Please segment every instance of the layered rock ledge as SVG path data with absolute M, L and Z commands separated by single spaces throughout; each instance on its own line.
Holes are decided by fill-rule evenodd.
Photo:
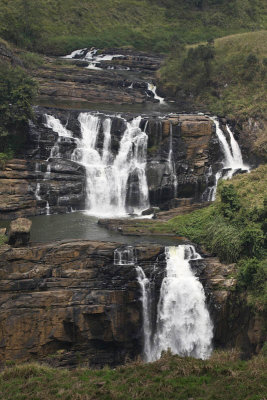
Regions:
M 74 366 L 79 364 L 90 366 L 116 365 L 122 363 L 128 358 L 134 358 L 142 353 L 142 317 L 141 294 L 134 265 L 114 265 L 114 252 L 121 244 L 76 240 L 78 241 L 52 243 L 21 248 L 12 248 L 6 245 L 0 248 L 0 358 L 2 363 L 8 360 L 28 360 L 33 359 L 44 360 L 58 366 Z M 214 346 L 241 346 L 249 352 L 257 351 L 263 342 L 261 319 L 251 313 L 244 299 L 238 299 L 234 291 L 235 281 L 232 277 L 235 267 L 221 264 L 217 259 L 205 256 L 203 260 L 192 261 L 192 267 L 203 284 L 214 323 Z M 158 296 L 165 269 L 164 247 L 155 245 L 140 245 L 135 248 L 138 264 L 142 266 L 147 276 L 154 281 L 155 304 L 157 304 Z

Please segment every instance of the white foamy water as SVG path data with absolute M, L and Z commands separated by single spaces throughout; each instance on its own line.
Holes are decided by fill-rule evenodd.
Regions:
M 143 270 L 140 266 L 136 266 L 137 277 L 141 290 L 141 297 L 143 313 L 143 335 L 144 339 L 143 350 L 143 355 L 144 361 L 148 362 L 152 359 L 151 344 L 152 328 L 151 311 L 151 296 L 150 281 L 146 276 Z
M 115 55 L 107 54 L 98 54 L 98 49 L 93 48 L 87 51 L 86 47 L 85 49 L 81 49 L 73 51 L 72 53 L 66 56 L 65 56 L 61 58 L 70 59 L 79 59 L 83 61 L 89 61 L 89 65 L 85 68 L 89 69 L 98 70 L 102 70 L 102 69 L 99 65 L 100 62 L 105 61 L 111 61 L 116 58 L 120 58 L 124 56 L 120 54 Z M 126 70 L 130 70 L 130 68 L 125 68 Z
M 220 178 L 227 179 L 231 179 L 235 172 L 239 170 L 249 172 L 250 170 L 249 166 L 244 164 L 240 147 L 234 137 L 233 133 L 228 125 L 225 125 L 230 138 L 230 145 L 226 138 L 224 133 L 220 127 L 219 120 L 215 117 L 211 117 L 211 119 L 214 123 L 216 127 L 216 134 L 219 140 L 219 143 L 224 156 L 223 162 L 223 166 L 215 175 L 215 182 L 213 186 L 208 188 L 205 192 L 203 196 L 207 201 L 214 201 L 216 198 L 216 194 L 218 182 Z M 207 179 L 212 175 L 212 169 L 210 168 L 208 172 Z
M 227 173 L 226 178 L 230 178 L 234 175 L 232 174 L 239 169 L 247 171 L 249 170 L 249 167 L 244 164 L 243 161 L 241 151 L 237 142 L 235 139 L 233 134 L 228 125 L 226 126 L 228 132 L 230 136 L 230 145 L 229 145 L 223 132 L 220 127 L 219 120 L 214 117 L 210 119 L 212 119 L 215 124 L 216 128 L 216 134 L 219 140 L 220 145 L 224 155 L 224 168 L 229 170 Z
M 192 245 L 181 245 L 177 247 L 167 247 L 165 250 L 167 263 L 166 276 L 162 282 L 157 310 L 156 332 L 152 335 L 150 318 L 151 313 L 149 297 L 150 295 L 150 290 L 148 282 L 143 270 L 137 268 L 138 281 L 141 287 L 144 325 L 144 357 L 146 361 L 154 361 L 160 358 L 162 351 L 167 351 L 169 348 L 173 354 L 177 354 L 181 356 L 191 356 L 197 358 L 206 359 L 211 355 L 212 349 L 213 327 L 211 319 L 205 303 L 205 295 L 203 287 L 194 274 L 190 266 L 190 260 L 199 259 L 201 258 Z
M 73 136 L 72 132 L 65 127 L 63 125 L 60 120 L 51 115 L 45 114 L 44 116 L 46 120 L 44 124 L 46 127 L 51 129 L 56 133 L 58 134 L 58 138 L 51 150 L 49 155 L 48 160 L 51 158 L 59 158 L 61 157 L 60 152 L 60 145 L 61 141 L 65 138 L 73 138 Z
M 78 145 L 72 156 L 73 161 L 78 161 L 86 168 L 87 186 L 87 192 L 86 209 L 91 215 L 115 217 L 116 216 L 124 216 L 128 214 L 127 203 L 127 194 L 131 173 L 138 177 L 138 195 L 139 197 L 137 206 L 132 208 L 131 212 L 138 214 L 149 206 L 148 195 L 148 189 L 146 175 L 147 135 L 139 127 L 141 121 L 141 117 L 137 117 L 130 122 L 126 122 L 126 128 L 121 140 L 119 150 L 115 158 L 110 151 L 111 137 L 111 122 L 110 118 L 106 118 L 102 123 L 100 116 L 96 114 L 84 113 L 80 113 L 79 120 L 81 127 L 82 139 L 78 141 Z M 103 149 L 97 148 L 97 140 L 99 136 L 101 126 L 102 126 L 104 138 Z
M 173 157 L 173 128 L 171 120 L 170 123 L 170 143 L 169 150 L 168 163 L 171 175 L 172 184 L 174 188 L 174 198 L 177 197 L 178 182 L 175 167 L 175 163 Z
M 163 105 L 164 104 L 166 104 L 165 99 L 159 96 L 158 95 L 156 91 L 156 86 L 150 83 L 147 84 L 148 90 L 149 90 L 154 94 L 154 98 L 157 100 L 159 100 L 159 103 Z

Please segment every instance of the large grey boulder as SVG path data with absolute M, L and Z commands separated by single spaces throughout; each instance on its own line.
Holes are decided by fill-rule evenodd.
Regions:
M 32 224 L 32 223 L 29 219 L 25 218 L 19 218 L 11 222 L 8 234 L 8 244 L 15 247 L 22 247 L 28 245 L 30 240 L 30 232 Z

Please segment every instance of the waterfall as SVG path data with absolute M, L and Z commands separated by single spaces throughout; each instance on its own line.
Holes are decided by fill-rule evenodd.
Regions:
M 215 182 L 213 186 L 207 188 L 203 195 L 203 200 L 210 201 L 214 201 L 216 197 L 217 186 L 220 178 L 229 179 L 233 176 L 235 172 L 239 170 L 249 172 L 249 166 L 245 165 L 243 161 L 241 150 L 229 126 L 225 125 L 230 138 L 230 145 L 229 145 L 223 132 L 220 126 L 219 120 L 215 117 L 210 117 L 214 123 L 216 127 L 216 134 L 218 138 L 220 146 L 223 152 L 224 158 L 223 162 L 223 166 L 215 175 Z M 212 169 L 210 166 L 207 176 L 207 181 L 212 174 Z
M 139 266 L 137 269 L 137 277 L 141 288 L 144 326 L 144 357 L 146 361 L 154 361 L 160 358 L 162 351 L 170 350 L 175 354 L 182 356 L 191 356 L 197 358 L 205 359 L 210 356 L 212 349 L 213 326 L 205 302 L 205 294 L 202 285 L 194 274 L 190 266 L 190 260 L 195 260 L 201 258 L 192 245 L 181 245 L 177 247 L 167 247 L 165 250 L 167 266 L 166 271 L 166 276 L 162 281 L 157 311 L 156 331 L 152 333 L 152 325 L 150 320 L 151 310 L 150 290 L 149 283 L 143 271 Z
M 194 246 L 184 245 L 176 247 L 170 247 L 166 248 L 166 255 L 167 263 L 166 276 L 163 280 L 161 287 L 159 303 L 158 303 L 156 332 L 154 337 L 151 361 L 159 359 L 162 351 L 169 349 L 175 354 L 205 359 L 209 357 L 211 353 L 211 343 L 213 334 L 212 323 L 205 302 L 205 295 L 202 285 L 192 272 L 189 261 L 200 257 L 195 251 Z
M 51 115 L 45 114 L 46 122 L 44 125 L 48 128 L 53 130 L 54 132 L 58 134 L 58 138 L 56 142 L 52 148 L 50 152 L 50 154 L 47 161 L 51 158 L 59 158 L 61 157 L 60 152 L 60 143 L 66 139 L 64 138 L 73 138 L 73 136 L 72 132 L 67 129 L 62 124 L 60 120 Z
M 63 57 L 61 58 L 70 59 L 79 59 L 83 61 L 88 61 L 89 63 L 87 67 L 85 68 L 90 69 L 97 70 L 101 70 L 103 69 L 98 66 L 100 62 L 105 61 L 111 61 L 116 58 L 120 58 L 124 57 L 123 55 L 119 54 L 115 55 L 105 54 L 98 54 L 99 49 L 92 48 L 89 50 L 86 48 L 82 49 L 76 50 L 70 54 Z M 130 70 L 129 66 L 128 68 L 121 68 L 123 69 Z M 108 68 L 113 70 L 113 67 Z
M 116 249 L 114 252 L 114 265 L 120 265 L 118 266 L 127 265 L 135 265 L 136 263 L 136 261 L 135 248 L 131 246 L 124 246 L 124 247 Z
M 143 335 L 144 339 L 143 350 L 143 355 L 144 361 L 148 362 L 152 359 L 151 346 L 152 331 L 151 304 L 151 296 L 150 281 L 146 276 L 143 270 L 140 266 L 136 266 L 137 278 L 139 284 L 141 289 L 141 296 L 143 315 Z
M 230 136 L 230 145 L 229 145 L 223 132 L 220 127 L 219 120 L 214 117 L 210 119 L 212 119 L 215 124 L 216 128 L 216 134 L 217 136 L 224 155 L 223 168 L 228 170 L 225 178 L 231 178 L 235 171 L 239 170 L 248 171 L 250 167 L 244 165 L 240 148 L 231 131 L 228 125 L 226 126 L 228 132 Z
M 166 104 L 165 99 L 157 95 L 156 88 L 157 90 L 156 86 L 150 83 L 147 83 L 147 87 L 149 91 L 150 90 L 154 95 L 154 98 L 157 100 L 159 100 L 159 103 L 163 105 L 164 104 Z
M 102 123 L 100 115 L 87 113 L 82 113 L 78 116 L 81 128 L 82 139 L 78 141 L 78 145 L 73 154 L 72 159 L 81 163 L 86 168 L 87 188 L 87 193 L 86 208 L 89 214 L 100 216 L 122 216 L 127 214 L 127 194 L 130 178 L 134 173 L 138 180 L 138 203 L 136 207 L 133 207 L 133 212 L 139 214 L 143 210 L 149 206 L 146 173 L 147 141 L 147 135 L 140 128 L 141 117 L 134 118 L 131 122 L 126 122 L 126 128 L 120 143 L 118 154 L 115 158 L 111 152 L 111 118 L 106 118 Z M 97 140 L 102 126 L 104 137 L 103 147 L 102 152 L 97 146 Z
M 170 123 L 170 143 L 169 150 L 168 163 L 171 174 L 172 183 L 174 188 L 174 197 L 177 197 L 177 192 L 178 184 L 177 177 L 175 169 L 175 163 L 173 159 L 173 128 L 171 120 Z

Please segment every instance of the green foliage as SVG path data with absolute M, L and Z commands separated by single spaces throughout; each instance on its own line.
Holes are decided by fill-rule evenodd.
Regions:
M 0 235 L 0 246 L 6 243 L 7 241 L 7 236 L 3 235 Z
M 0 153 L 0 169 L 3 169 L 4 168 L 6 163 L 8 160 L 13 158 L 14 154 L 15 153 L 11 150 L 9 150 L 5 153 Z
M 261 227 L 254 223 L 255 224 L 251 223 L 246 226 L 241 235 L 242 241 L 242 245 L 243 249 L 242 253 L 246 256 L 251 257 L 260 257 L 263 255 L 264 245 L 264 234 L 261 228 Z
M 206 228 L 206 232 L 204 242 L 209 250 L 213 253 L 218 255 L 221 261 L 230 262 L 236 262 L 240 257 L 242 250 L 243 243 L 242 241 L 242 237 L 239 230 L 236 226 L 229 224 L 229 222 L 224 220 L 221 216 L 216 216 L 214 219 L 207 223 Z
M 266 281 L 267 277 L 267 260 L 261 261 L 256 258 L 251 258 L 249 259 L 245 259 L 241 260 L 239 264 L 238 281 L 238 285 L 243 288 L 248 289 L 252 289 L 258 291 L 264 290 L 264 285 Z
M 20 58 L 23 62 L 24 67 L 28 69 L 34 69 L 42 66 L 44 62 L 43 57 L 36 53 L 28 52 L 24 52 L 20 53 Z
M 226 218 L 233 219 L 234 216 L 236 212 L 238 212 L 241 206 L 240 203 L 235 187 L 231 184 L 230 185 L 224 186 L 222 188 L 220 192 L 221 204 L 221 211 L 224 217 Z
M 214 45 L 210 44 L 196 46 L 188 46 L 182 54 L 173 52 L 160 72 L 160 82 L 165 91 L 178 99 L 182 98 L 187 101 L 190 93 L 190 101 L 199 107 L 207 107 L 213 114 L 226 115 L 238 119 L 243 119 L 249 117 L 264 117 L 267 111 L 266 106 L 266 65 L 265 61 L 267 49 L 267 31 L 231 35 L 215 40 Z
M 100 47 L 131 45 L 139 49 L 165 51 L 170 51 L 175 44 L 175 40 L 182 40 L 188 43 L 194 43 L 231 33 L 267 28 L 266 5 L 263 0 L 237 0 L 233 1 L 223 0 L 103 0 L 59 0 L 55 1 L 47 0 L 0 0 L 0 36 L 9 41 L 33 51 L 49 53 L 54 55 L 63 54 L 75 49 L 92 45 Z
M 8 66 L 0 64 L 0 152 L 4 153 L 8 156 L 10 151 L 19 149 L 24 139 L 24 135 L 23 134 L 27 125 L 28 119 L 32 117 L 32 110 L 31 106 L 36 89 L 36 84 L 21 68 L 12 68 Z

